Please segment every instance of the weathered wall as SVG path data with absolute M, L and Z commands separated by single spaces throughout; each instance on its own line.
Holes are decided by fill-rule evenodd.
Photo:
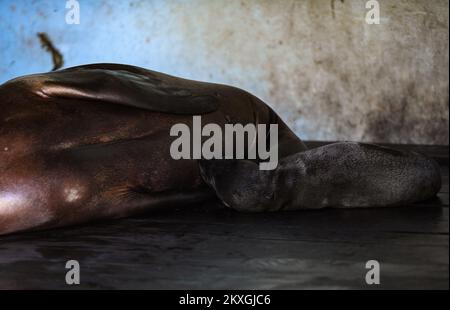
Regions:
M 449 61 L 448 50 L 448 0 L 380 0 L 381 25 L 368 25 L 365 21 L 365 0 L 284 0 L 280 1 L 268 0 L 240 1 L 232 0 L 145 1 L 107 1 L 79 0 L 81 7 L 81 25 L 69 25 L 65 23 L 65 1 L 16 1 L 0 0 L 0 83 L 21 74 L 46 71 L 52 67 L 50 55 L 41 48 L 36 33 L 45 31 L 65 57 L 65 66 L 96 62 L 118 62 L 132 64 L 190 78 L 232 84 L 252 92 L 274 107 L 297 133 L 301 138 L 327 140 L 358 140 L 378 142 L 429 143 L 448 144 Z

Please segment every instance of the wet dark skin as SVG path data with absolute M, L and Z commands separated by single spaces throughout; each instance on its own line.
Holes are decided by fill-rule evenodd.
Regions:
M 363 207 L 399 205 L 433 197 L 440 188 L 439 168 L 435 162 L 419 154 L 401 152 L 372 145 L 352 143 L 338 143 L 308 151 L 303 143 L 265 103 L 245 91 L 229 86 L 187 80 L 136 67 L 114 64 L 95 64 L 17 78 L 0 86 L 0 234 L 80 224 L 100 219 L 128 217 L 151 209 L 186 205 L 214 198 L 237 210 L 247 212 L 339 207 Z M 192 126 L 192 115 L 202 115 L 202 124 L 215 123 L 222 127 L 226 124 L 278 124 L 278 151 L 280 160 L 277 169 L 270 171 L 260 171 L 256 162 L 245 160 L 173 160 L 170 154 L 170 145 L 175 138 L 168 135 L 173 124 L 182 123 Z

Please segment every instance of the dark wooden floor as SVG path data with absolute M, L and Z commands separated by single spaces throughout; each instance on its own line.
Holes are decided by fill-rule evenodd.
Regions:
M 399 208 L 307 211 L 266 214 L 242 214 L 226 209 L 216 203 L 168 212 L 156 212 L 145 217 L 113 221 L 92 225 L 27 234 L 0 237 L 0 289 L 29 289 L 36 288 L 59 289 L 89 288 L 96 289 L 347 289 L 351 288 L 384 289 L 411 289 L 426 288 L 449 289 L 449 218 L 448 147 L 435 147 L 401 146 L 425 152 L 436 158 L 441 163 L 444 183 L 438 198 L 429 202 Z M 77 259 L 81 266 L 81 285 L 74 287 L 65 285 L 65 261 Z M 374 259 L 381 263 L 381 285 L 376 287 L 365 284 L 365 262 Z

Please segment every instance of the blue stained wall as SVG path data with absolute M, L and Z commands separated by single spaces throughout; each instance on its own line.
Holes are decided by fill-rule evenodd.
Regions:
M 239 1 L 235 0 L 138 1 L 126 0 L 79 0 L 81 11 L 81 24 L 69 25 L 65 23 L 66 0 L 24 0 L 16 1 L 0 0 L 0 83 L 17 76 L 32 73 L 49 71 L 53 67 L 50 54 L 41 48 L 36 32 L 45 32 L 64 56 L 65 67 L 94 62 L 114 62 L 131 64 L 189 78 L 230 84 L 246 89 L 269 103 L 302 138 L 325 140 L 358 140 L 376 142 L 448 144 L 448 1 L 442 0 L 380 0 L 381 25 L 368 25 L 365 21 L 366 8 L 364 0 L 282 0 L 278 1 L 262 0 Z

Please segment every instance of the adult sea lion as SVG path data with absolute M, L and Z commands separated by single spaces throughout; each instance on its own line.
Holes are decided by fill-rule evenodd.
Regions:
M 93 64 L 42 74 L 30 75 L 14 79 L 0 86 L 0 234 L 70 225 L 99 219 L 124 217 L 154 208 L 205 200 L 216 196 L 229 207 L 243 211 L 266 211 L 309 208 L 389 206 L 426 199 L 435 195 L 440 187 L 440 169 L 434 161 L 416 153 L 406 153 L 372 145 L 353 143 L 337 143 L 308 151 L 303 143 L 265 103 L 245 91 L 229 86 L 187 80 L 132 66 L 115 64 Z M 193 115 L 201 115 L 203 123 L 214 123 L 222 127 L 226 124 L 278 124 L 278 153 L 280 161 L 276 170 L 264 171 L 258 169 L 257 160 L 174 160 L 170 155 L 170 145 L 174 138 L 169 135 L 172 125 L 182 123 L 192 127 Z

